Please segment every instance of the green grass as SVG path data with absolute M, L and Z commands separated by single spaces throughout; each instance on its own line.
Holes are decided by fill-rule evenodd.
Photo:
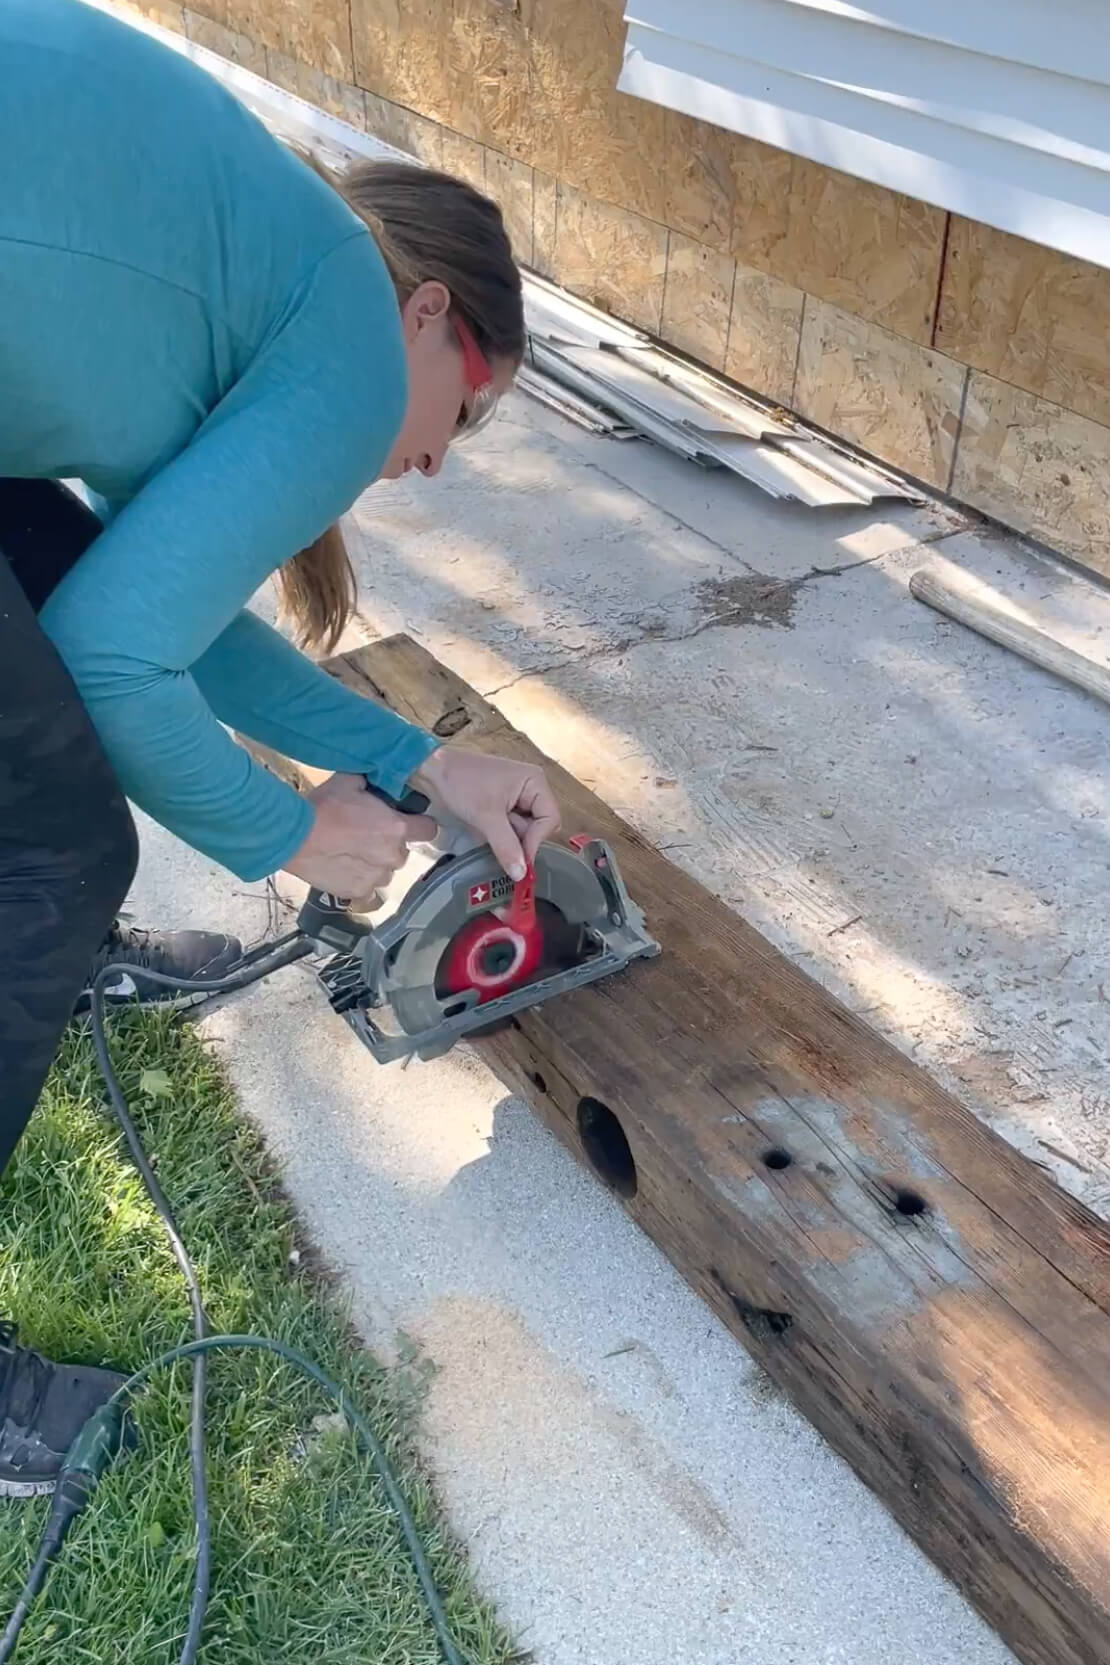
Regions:
M 409 1560 L 373 1468 L 345 1427 L 314 1431 L 312 1418 L 335 1410 L 320 1391 L 274 1357 L 254 1352 L 216 1355 L 209 1366 L 208 1465 L 212 1538 L 212 1596 L 200 1659 L 206 1665 L 434 1665 L 441 1659 Z M 198 1271 L 212 1330 L 253 1332 L 290 1342 L 348 1388 L 384 1443 L 418 1524 L 460 1650 L 471 1665 L 505 1665 L 519 1657 L 489 1607 L 478 1599 L 413 1455 L 413 1433 L 425 1377 L 419 1360 L 387 1373 L 354 1342 L 342 1308 L 304 1253 L 298 1260 L 294 1224 L 253 1129 L 239 1115 L 218 1063 L 191 1031 L 164 1013 L 130 1013 L 113 1024 L 113 1046 L 125 1092 Z M 70 1031 L 37 1112 L 0 1184 L 0 1312 L 18 1320 L 22 1340 L 55 1358 L 129 1369 L 193 1336 L 186 1293 L 161 1227 L 110 1117 L 88 1035 Z M 194 1557 L 188 1448 L 191 1366 L 161 1371 L 135 1406 L 140 1448 L 110 1473 L 70 1538 L 20 1642 L 17 1664 L 174 1665 L 187 1623 Z M 33 1554 L 47 1504 L 0 1501 L 0 1607 L 10 1612 Z

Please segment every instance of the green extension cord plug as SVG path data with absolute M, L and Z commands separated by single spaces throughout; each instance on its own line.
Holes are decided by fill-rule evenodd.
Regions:
M 91 1416 L 69 1449 L 62 1465 L 60 1478 L 64 1482 L 67 1477 L 85 1476 L 90 1493 L 122 1447 L 124 1434 L 125 1408 L 122 1402 L 112 1398 Z
M 111 1399 L 90 1417 L 67 1452 L 54 1491 L 51 1510 L 41 1543 L 52 1557 L 57 1554 L 72 1522 L 85 1508 L 102 1476 L 122 1448 L 124 1437 L 125 1406 Z
M 59 1553 L 71 1527 L 87 1506 L 101 1477 L 122 1448 L 126 1410 L 122 1399 L 113 1398 L 93 1414 L 77 1436 L 66 1455 L 56 1483 L 49 1515 L 41 1536 L 37 1555 L 16 1607 L 0 1640 L 0 1662 L 7 1662 L 15 1651 L 20 1631 L 44 1583 L 50 1566 Z

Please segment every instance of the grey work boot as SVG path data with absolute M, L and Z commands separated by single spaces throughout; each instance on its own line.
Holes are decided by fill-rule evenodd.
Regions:
M 92 985 L 98 973 L 107 965 L 119 966 L 104 988 L 106 1004 L 137 1000 L 145 1005 L 176 1000 L 174 990 L 154 983 L 137 974 L 143 967 L 182 981 L 216 981 L 228 975 L 242 955 L 242 946 L 238 938 L 225 934 L 196 931 L 154 932 L 117 923 L 106 937 L 91 966 L 85 988 L 73 1009 L 77 1014 L 90 1010 Z
M 127 1378 L 111 1370 L 85 1366 L 55 1364 L 31 1349 L 18 1345 L 15 1325 L 0 1320 L 0 1496 L 20 1498 L 52 1493 L 66 1452 L 90 1416 L 103 1405 Z M 133 1448 L 137 1438 L 129 1419 L 124 1426 L 124 1447 Z

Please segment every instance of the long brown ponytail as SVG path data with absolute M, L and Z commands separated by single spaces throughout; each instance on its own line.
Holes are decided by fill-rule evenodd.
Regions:
M 459 178 L 417 165 L 383 160 L 356 163 L 340 176 L 331 172 L 314 156 L 300 150 L 301 157 L 329 182 L 370 229 L 383 255 L 402 303 L 423 281 L 438 280 L 450 290 L 454 307 L 469 325 L 486 357 L 520 363 L 525 345 L 522 286 L 500 210 L 494 202 Z M 284 608 L 293 620 L 301 646 L 332 652 L 354 611 L 357 595 L 356 579 L 339 525 L 334 525 L 284 566 L 278 574 Z

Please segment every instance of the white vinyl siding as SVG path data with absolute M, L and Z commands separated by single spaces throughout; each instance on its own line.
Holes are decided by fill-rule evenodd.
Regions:
M 874 0 L 869 6 L 841 0 L 626 0 L 627 37 L 620 89 L 1103 266 L 1110 266 L 1110 7 L 1101 0 Z

